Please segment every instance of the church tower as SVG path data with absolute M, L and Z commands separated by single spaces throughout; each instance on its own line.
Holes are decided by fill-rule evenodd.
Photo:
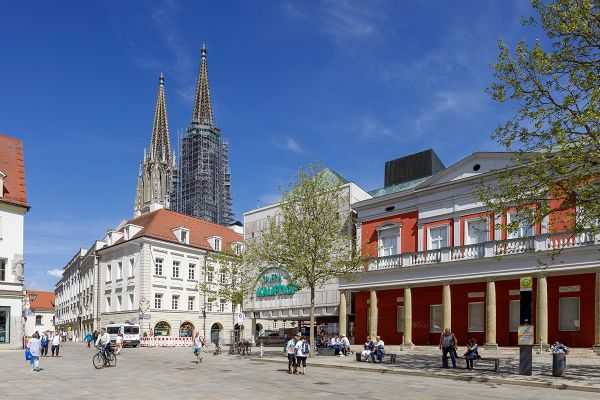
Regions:
M 166 208 L 170 208 L 171 192 L 173 176 L 175 168 L 175 155 L 171 151 L 165 95 L 164 82 L 164 77 L 161 72 L 159 79 L 159 85 L 156 102 L 149 153 L 144 148 L 144 156 L 139 168 L 134 211 L 134 217 L 150 211 L 150 204 L 157 203 Z
M 221 136 L 221 131 L 214 122 L 208 75 L 206 46 L 202 45 L 201 58 L 191 122 L 181 140 L 179 167 L 177 173 L 173 209 L 179 212 L 211 222 L 227 226 L 231 223 L 232 209 L 230 187 L 230 172 L 228 160 L 228 142 Z

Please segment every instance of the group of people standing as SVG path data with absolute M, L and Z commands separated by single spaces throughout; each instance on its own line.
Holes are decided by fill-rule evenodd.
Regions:
M 288 374 L 300 374 L 305 375 L 306 371 L 307 361 L 310 351 L 310 344 L 306 336 L 300 334 L 295 337 L 288 340 L 285 345 L 285 353 L 288 359 Z
M 450 356 L 453 368 L 456 368 L 456 359 L 458 358 L 457 351 L 457 339 L 454 333 L 449 328 L 445 328 L 443 333 L 441 334 L 439 347 L 442 352 L 442 368 L 448 368 L 448 355 Z M 466 369 L 473 369 L 473 364 L 474 360 L 480 358 L 478 351 L 478 346 L 477 342 L 474 338 L 470 338 L 467 345 L 467 349 L 463 356 L 466 361 Z
M 51 347 L 51 357 L 59 357 L 61 337 L 58 332 L 43 332 L 41 335 L 37 330 L 29 340 L 26 347 L 29 352 L 28 361 L 30 362 L 29 371 L 39 371 L 39 361 L 41 357 L 48 357 L 48 347 Z

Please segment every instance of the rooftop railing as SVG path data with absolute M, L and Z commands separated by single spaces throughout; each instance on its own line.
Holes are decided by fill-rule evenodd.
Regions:
M 496 241 L 491 241 L 475 244 L 408 253 L 404 253 L 396 255 L 368 258 L 366 264 L 368 271 L 451 262 L 499 257 L 510 255 L 560 250 L 565 249 L 595 245 L 600 244 L 600 233 L 595 233 L 591 232 L 572 233 L 568 232 L 538 235 L 529 237 L 514 238 Z

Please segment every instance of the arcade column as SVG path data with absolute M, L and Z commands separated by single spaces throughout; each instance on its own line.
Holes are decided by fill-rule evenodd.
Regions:
M 375 290 L 370 290 L 370 314 L 369 335 L 373 338 L 377 336 L 378 317 L 377 294 Z
M 484 347 L 488 348 L 493 349 L 498 347 L 496 340 L 496 298 L 495 281 L 487 281 L 486 300 L 486 315 L 485 338 L 485 342 Z
M 345 290 L 340 290 L 340 296 L 338 312 L 339 316 L 339 335 L 347 335 L 347 321 L 346 298 L 346 294 Z
M 541 345 L 548 345 L 548 309 L 547 286 L 547 281 L 545 276 L 539 276 L 537 280 L 537 290 L 536 297 L 537 295 L 536 310 L 536 344 L 540 345 L 540 337 L 541 339 Z
M 404 289 L 404 345 L 409 348 L 413 346 L 412 339 L 412 295 L 410 286 Z

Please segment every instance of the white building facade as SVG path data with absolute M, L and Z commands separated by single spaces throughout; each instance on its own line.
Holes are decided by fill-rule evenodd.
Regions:
M 25 300 L 23 283 L 24 279 L 24 253 L 23 249 L 24 227 L 24 217 L 29 208 L 26 197 L 22 141 L 0 134 L 0 350 L 22 348 L 24 327 L 23 309 Z

